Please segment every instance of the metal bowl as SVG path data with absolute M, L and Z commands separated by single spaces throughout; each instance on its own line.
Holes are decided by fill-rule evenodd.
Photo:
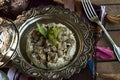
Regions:
M 75 73 L 80 71 L 86 64 L 88 59 L 89 59 L 89 54 L 92 49 L 93 49 L 92 36 L 90 31 L 88 27 L 75 13 L 61 7 L 55 6 L 50 6 L 44 7 L 46 6 L 42 6 L 40 7 L 34 8 L 26 12 L 20 16 L 19 17 L 24 20 L 21 21 L 26 21 L 20 26 L 19 31 L 19 38 L 20 38 L 18 47 L 16 51 L 17 52 L 17 56 L 13 59 L 13 62 L 19 66 L 18 68 L 19 68 L 25 73 L 31 76 L 38 77 L 44 79 L 59 79 L 66 78 L 66 79 L 70 77 Z M 77 48 L 76 46 L 76 51 L 73 59 L 66 65 L 60 68 L 56 69 L 47 69 L 39 68 L 34 65 L 31 64 L 31 60 L 28 57 L 26 51 L 26 44 L 27 34 L 29 34 L 34 27 L 34 26 L 36 22 L 43 23 L 45 24 L 54 22 L 55 23 L 62 23 L 62 24 L 67 26 L 74 34 L 76 40 Z M 17 20 L 19 21 L 19 19 Z M 19 24 L 21 23 L 17 23 Z
M 8 62 L 10 61 L 15 54 L 15 52 L 18 42 L 18 31 L 16 27 L 12 21 L 8 19 L 0 17 L 0 68 L 5 67 Z

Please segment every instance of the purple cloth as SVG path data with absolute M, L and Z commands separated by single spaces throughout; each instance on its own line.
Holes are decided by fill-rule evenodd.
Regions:
M 97 46 L 96 47 L 96 57 L 100 58 L 104 60 L 113 60 L 115 57 L 113 51 L 108 48 Z
M 31 77 L 28 77 L 20 73 L 19 70 L 14 67 L 11 67 L 8 71 L 7 75 L 9 79 L 10 80 L 35 80 Z

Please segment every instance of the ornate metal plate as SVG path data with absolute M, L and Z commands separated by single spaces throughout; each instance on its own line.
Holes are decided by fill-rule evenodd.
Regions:
M 15 53 L 16 48 L 19 40 L 18 35 L 18 31 L 16 27 L 12 21 L 6 18 L 1 18 L 0 16 L 0 68 L 7 66 L 6 65 L 11 59 L 14 55 Z
M 56 78 L 56 80 L 63 79 L 63 78 L 67 79 L 73 75 L 75 73 L 79 73 L 81 69 L 85 67 L 89 58 L 90 58 L 91 52 L 92 54 L 94 50 L 93 49 L 93 45 L 94 41 L 93 40 L 93 36 L 89 29 L 88 25 L 83 22 L 78 15 L 77 16 L 75 12 L 72 12 L 67 9 L 61 8 L 63 7 L 55 6 L 39 6 L 41 7 L 33 8 L 27 11 L 22 13 L 22 15 L 19 15 L 17 19 L 17 20 L 14 21 L 15 23 L 18 27 L 19 28 L 24 25 L 23 23 L 28 21 L 36 16 L 41 15 L 48 15 L 50 14 L 55 15 L 53 14 L 61 15 L 61 14 L 65 16 L 67 16 L 65 17 L 69 19 L 67 20 L 72 20 L 74 23 L 78 25 L 78 27 L 81 31 L 82 39 L 83 39 L 82 41 L 83 45 L 82 46 L 83 48 L 80 54 L 80 55 L 77 56 L 75 60 L 71 65 L 66 67 L 59 70 L 48 71 L 44 70 L 39 70 L 39 68 L 35 68 L 35 67 L 31 65 L 27 62 L 25 60 L 18 51 L 17 52 L 16 56 L 13 59 L 13 61 L 22 72 L 28 74 L 30 76 L 38 77 L 40 80 L 44 79 L 42 80 L 47 80 L 51 79 L 55 80 Z

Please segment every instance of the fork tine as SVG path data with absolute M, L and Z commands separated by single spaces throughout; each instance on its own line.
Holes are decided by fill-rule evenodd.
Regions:
M 90 0 L 81 0 L 84 10 L 89 20 L 91 20 L 95 17 L 98 17 L 94 9 Z
M 81 2 L 82 4 L 87 17 L 89 18 L 87 19 L 90 19 L 90 15 L 89 17 L 90 13 L 88 7 L 86 5 L 84 0 L 81 0 Z
M 84 0 L 84 1 L 86 5 L 87 8 L 88 6 L 88 10 L 91 14 L 90 17 L 95 16 L 91 7 L 90 2 L 89 4 L 88 0 Z
M 90 0 L 87 0 L 91 8 L 93 13 L 94 13 L 95 16 L 97 16 L 97 15 L 94 9 Z

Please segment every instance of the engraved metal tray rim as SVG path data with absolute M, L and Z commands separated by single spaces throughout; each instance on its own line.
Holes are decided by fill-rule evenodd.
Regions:
M 59 79 L 66 78 L 66 79 L 70 77 L 75 73 L 79 73 L 81 69 L 85 67 L 89 58 L 93 52 L 94 51 L 93 46 L 94 42 L 93 37 L 93 35 L 88 26 L 90 25 L 84 23 L 78 16 L 75 12 L 71 12 L 70 10 L 62 8 L 63 7 L 58 6 L 54 6 L 48 5 L 50 6 L 42 6 L 35 8 L 33 8 L 29 10 L 22 13 L 22 15 L 19 15 L 17 19 L 13 22 L 17 25 L 18 28 L 28 19 L 38 15 L 53 14 L 57 13 L 58 15 L 60 14 L 64 14 L 74 21 L 76 24 L 80 25 L 81 30 L 83 34 L 84 48 L 83 52 L 82 50 L 82 55 L 80 55 L 78 59 L 77 59 L 75 63 L 74 63 L 70 66 L 69 67 L 64 69 L 64 70 L 59 71 L 47 72 L 40 72 L 34 69 L 30 66 L 27 66 L 27 63 L 24 62 L 24 60 L 22 60 L 19 54 L 15 54 L 17 55 L 13 58 L 13 61 L 17 66 L 21 70 L 31 76 L 38 77 L 42 79 L 57 79 L 57 80 Z

